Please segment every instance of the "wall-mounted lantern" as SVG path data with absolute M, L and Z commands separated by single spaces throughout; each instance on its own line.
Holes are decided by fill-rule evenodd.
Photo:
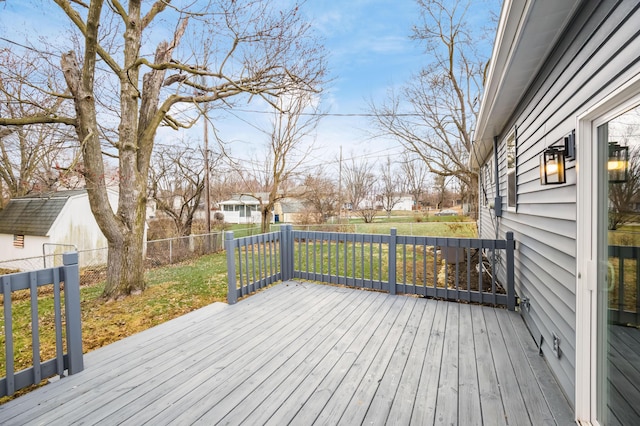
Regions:
M 543 152 L 540 158 L 540 181 L 542 185 L 555 184 L 562 184 L 566 182 L 565 173 L 565 154 L 563 149 L 561 149 L 550 147 Z
M 628 167 L 629 161 L 628 157 L 629 153 L 628 147 L 622 146 L 615 142 L 609 142 L 609 153 L 607 166 L 609 178 L 609 183 L 625 183 L 628 179 Z
M 575 158 L 575 130 L 561 140 L 562 146 L 550 146 L 543 151 L 540 157 L 540 181 L 541 185 L 558 184 L 562 184 L 566 183 L 565 164 L 566 160 Z

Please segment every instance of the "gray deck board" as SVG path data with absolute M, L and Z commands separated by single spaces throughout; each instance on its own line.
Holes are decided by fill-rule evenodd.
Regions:
M 427 351 L 428 346 L 436 309 L 436 303 L 429 303 L 424 305 L 422 317 L 420 322 L 417 327 L 416 334 L 409 356 L 407 363 L 402 375 L 398 389 L 394 398 L 391 402 L 391 408 L 387 418 L 387 423 L 398 425 L 409 424 L 411 419 L 413 408 L 416 401 L 418 388 L 422 370 L 424 357 Z
M 459 405 L 458 409 L 459 423 L 467 425 L 482 425 L 482 417 L 477 414 L 481 412 L 478 370 L 476 362 L 477 358 L 476 347 L 474 343 L 474 333 L 470 305 L 460 305 L 459 336 Z
M 610 395 L 609 400 L 610 420 L 616 420 L 623 424 L 630 424 L 637 422 L 640 412 L 637 402 L 640 398 L 640 341 L 640 329 L 619 325 L 610 325 L 609 330 L 608 367 L 609 389 Z
M 533 425 L 527 415 L 527 409 L 515 371 L 521 366 L 513 365 L 509 355 L 507 347 L 517 343 L 507 341 L 505 337 L 502 333 L 503 329 L 500 325 L 498 317 L 494 311 L 485 311 L 485 318 L 492 353 L 496 370 L 497 379 L 501 389 L 501 395 L 505 412 L 505 416 L 509 425 Z
M 479 395 L 481 405 L 482 419 L 485 424 L 489 424 L 497 426 L 506 425 L 506 419 L 500 391 L 500 386 L 497 379 L 497 375 L 486 326 L 484 314 L 485 309 L 477 305 L 470 306 L 471 310 L 472 322 L 478 379 Z
M 519 339 L 507 312 L 503 310 L 496 310 L 497 317 L 506 341 L 516 343 L 507 345 L 507 350 L 511 361 L 514 366 L 518 366 L 514 370 L 520 391 L 525 401 L 530 420 L 532 424 L 552 424 L 554 419 L 544 398 L 538 382 L 534 380 L 529 380 L 534 374 L 529 365 L 527 357 L 517 343 Z
M 85 371 L 62 379 L 0 406 L 0 425 L 32 424 L 248 424 L 373 424 L 414 425 L 435 424 L 571 424 L 571 411 L 518 314 L 499 309 L 314 284 L 288 282 L 271 287 L 233 305 L 214 304 L 85 355 Z
M 443 359 L 442 358 L 447 315 L 447 309 L 450 304 L 436 301 L 437 305 L 428 346 L 424 356 L 420 379 L 414 407 L 410 424 L 423 425 L 435 424 L 435 417 L 436 401 L 438 393 L 440 372 Z

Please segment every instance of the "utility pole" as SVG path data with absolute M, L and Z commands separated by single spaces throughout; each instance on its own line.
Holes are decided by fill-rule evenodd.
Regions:
M 339 182 L 338 193 L 339 215 L 339 223 L 341 222 L 342 218 L 342 204 L 343 206 L 342 199 L 342 144 L 340 147 L 339 169 Z
M 204 179 L 205 201 L 205 207 L 206 233 L 211 234 L 210 202 L 209 166 L 208 143 L 208 105 L 209 104 L 205 103 L 204 108 L 204 160 L 205 174 Z M 207 235 L 207 242 L 209 237 Z

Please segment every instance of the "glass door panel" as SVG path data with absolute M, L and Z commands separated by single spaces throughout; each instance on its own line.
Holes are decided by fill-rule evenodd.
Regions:
M 602 425 L 640 425 L 640 288 L 638 284 L 640 280 L 640 107 L 629 111 L 598 127 L 597 131 L 599 160 L 598 165 L 599 197 L 597 217 L 599 218 L 599 249 L 600 269 L 598 286 L 597 357 L 597 420 Z

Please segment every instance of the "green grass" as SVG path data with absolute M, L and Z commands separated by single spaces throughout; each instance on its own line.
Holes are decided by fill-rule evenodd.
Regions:
M 334 232 L 360 233 L 369 234 L 389 234 L 392 227 L 397 229 L 397 235 L 424 236 L 453 237 L 464 238 L 473 238 L 477 237 L 477 228 L 475 222 L 377 222 L 369 224 L 360 223 L 336 225 L 329 224 L 319 225 L 296 225 L 295 229 L 302 230 Z

